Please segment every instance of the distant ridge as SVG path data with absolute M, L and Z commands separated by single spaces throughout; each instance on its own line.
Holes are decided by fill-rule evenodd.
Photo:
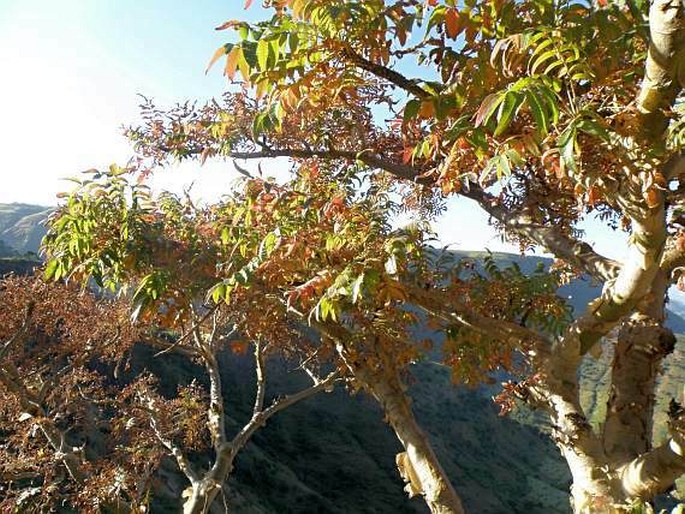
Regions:
M 22 203 L 10 203 L 8 204 L 0 204 L 0 257 L 20 256 L 30 253 L 37 254 L 45 231 L 44 221 L 55 208 L 38 205 Z

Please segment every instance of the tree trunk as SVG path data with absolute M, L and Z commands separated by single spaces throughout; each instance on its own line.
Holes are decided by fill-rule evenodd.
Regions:
M 385 369 L 381 371 L 373 371 L 362 366 L 357 371 L 357 377 L 380 403 L 390 424 L 405 450 L 395 458 L 400 473 L 407 483 L 405 488 L 410 497 L 421 494 L 433 514 L 464 514 L 464 510 L 460 499 L 439 462 L 431 446 L 427 436 L 417 423 L 410 405 L 410 401 L 395 369 Z
M 214 481 L 209 479 L 205 479 L 195 484 L 190 488 L 191 492 L 190 496 L 185 501 L 183 507 L 183 514 L 204 514 L 208 512 L 218 493 L 222 486 Z
M 590 462 L 581 455 L 572 444 L 560 446 L 562 454 L 568 465 L 572 475 L 571 494 L 571 506 L 575 514 L 613 514 L 617 511 L 614 506 L 619 504 L 610 488 L 608 470 L 598 465 L 594 462 Z
M 655 399 L 656 382 L 663 358 L 673 351 L 675 344 L 675 338 L 670 330 L 660 325 L 660 323 L 640 314 L 636 314 L 624 324 L 619 333 L 615 351 L 612 369 L 612 384 L 607 406 L 607 416 L 603 432 L 604 445 L 607 455 L 612 461 L 627 462 L 651 449 L 652 427 Z
M 224 446 L 218 455 L 212 468 L 201 480 L 194 482 L 190 488 L 190 494 L 185 501 L 183 507 L 183 514 L 204 514 L 208 512 L 220 491 L 223 489 L 233 469 L 233 464 L 236 453 L 235 448 L 229 444 Z

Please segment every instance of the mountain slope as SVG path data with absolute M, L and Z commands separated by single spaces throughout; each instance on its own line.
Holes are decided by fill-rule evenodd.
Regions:
M 45 233 L 43 222 L 54 209 L 42 206 L 18 203 L 10 204 L 0 204 L 0 243 L 11 248 L 17 254 L 38 253 L 41 240 Z
M 408 500 L 394 465 L 394 456 L 401 448 L 376 404 L 364 394 L 351 396 L 339 389 L 330 395 L 321 395 L 280 413 L 263 428 L 237 459 L 235 473 L 229 482 L 227 500 L 237 514 L 324 513 L 414 514 L 427 512 L 418 499 Z M 500 418 L 490 398 L 499 386 L 471 389 L 451 384 L 447 368 L 425 361 L 411 368 L 410 389 L 418 421 L 428 433 L 440 458 L 471 513 L 568 513 L 569 471 L 545 432 L 547 427 L 543 416 L 522 411 L 512 418 Z M 254 390 L 254 371 L 249 358 L 226 354 L 221 358 L 229 425 L 236 428 L 250 416 Z M 159 377 L 162 390 L 168 395 L 174 394 L 179 384 L 186 384 L 203 372 L 188 361 L 172 354 L 158 358 L 140 348 L 132 360 L 131 374 L 147 368 Z M 581 371 L 583 400 L 595 425 L 605 405 L 611 355 L 607 350 L 599 361 L 587 358 Z M 685 376 L 685 340 L 680 339 L 673 355 L 665 362 L 665 373 L 660 382 L 657 433 L 663 434 L 664 410 L 669 398 L 681 394 Z M 172 463 L 167 463 L 156 477 L 153 512 L 178 512 L 180 493 L 187 485 Z M 284 394 L 303 385 L 303 378 L 282 362 L 270 364 L 270 395 Z M 560 290 L 578 311 L 600 292 L 599 288 L 581 279 Z M 18 208 L 8 209 L 14 219 L 0 227 L 31 227 L 38 232 L 45 229 L 35 219 L 45 211 Z M 517 262 L 524 271 L 530 271 L 541 262 L 547 265 L 551 260 L 497 253 L 499 263 Z M 0 260 L 0 276 L 11 269 L 20 272 L 18 261 Z M 670 322 L 685 326 L 681 317 L 673 312 Z M 483 255 L 461 254 L 475 258 Z

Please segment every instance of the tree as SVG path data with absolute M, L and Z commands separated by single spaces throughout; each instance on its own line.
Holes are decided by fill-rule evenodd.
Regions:
M 475 272 L 463 275 L 464 265 L 426 246 L 419 226 L 393 231 L 386 220 L 398 208 L 390 199 L 384 185 L 375 181 L 361 191 L 359 170 L 321 167 L 313 161 L 299 165 L 297 176 L 283 185 L 253 176 L 220 203 L 201 208 L 166 193 L 155 201 L 142 184 L 125 179 L 125 171 L 115 166 L 108 172 L 95 172 L 70 194 L 51 222 L 46 241 L 48 278 L 92 279 L 102 287 L 115 289 L 124 283 L 132 300 L 134 318 L 146 325 L 176 332 L 177 339 L 168 343 L 156 336 L 146 342 L 193 357 L 204 365 L 210 378 L 210 403 L 206 418 L 214 448 L 215 462 L 203 476 L 195 471 L 186 454 L 165 432 L 175 427 L 168 419 L 185 417 L 187 426 L 199 426 L 195 408 L 183 413 L 183 403 L 165 407 L 150 391 L 146 380 L 134 395 L 144 403 L 141 412 L 159 440 L 175 458 L 191 484 L 185 511 L 201 512 L 210 505 L 230 473 L 235 455 L 268 417 L 285 406 L 331 385 L 338 375 L 346 377 L 351 388 L 366 390 L 376 398 L 406 451 L 396 457 L 410 495 L 422 494 L 433 512 L 462 511 L 461 503 L 412 411 L 403 378 L 408 366 L 430 348 L 430 341 L 416 341 L 411 332 L 420 321 L 439 331 L 454 331 L 453 346 L 461 361 L 457 371 L 466 379 L 477 381 L 484 371 L 502 365 L 512 370 L 511 345 L 502 345 L 500 339 L 522 331 L 514 321 L 523 315 L 544 333 L 558 333 L 567 312 L 555 294 L 559 276 L 542 272 L 526 278 L 516 267 L 501 271 L 489 260 L 485 276 Z M 228 325 L 254 342 L 258 385 L 253 419 L 230 442 L 225 431 L 220 369 L 215 355 L 222 345 L 220 326 Z M 298 360 L 314 380 L 314 386 L 264 409 L 263 349 Z M 481 319 L 483 308 L 497 309 L 501 324 L 480 337 L 472 353 L 456 326 Z M 428 291 L 437 288 L 463 306 L 458 317 L 446 310 Z M 330 369 L 327 379 L 318 378 L 321 369 Z M 232 342 L 234 348 L 246 348 L 246 343 Z M 512 292 L 503 296 L 504 283 Z
M 0 331 L 0 416 L 2 427 L 0 438 L 0 471 L 3 499 L 0 505 L 5 511 L 40 512 L 66 506 L 77 508 L 80 512 L 126 512 L 145 504 L 152 462 L 142 440 L 131 440 L 125 432 L 115 428 L 125 416 L 125 407 L 115 402 L 117 388 L 97 368 L 98 364 L 117 362 L 133 342 L 135 334 L 125 321 L 127 316 L 120 303 L 99 300 L 72 287 L 45 283 L 34 278 L 5 278 L 0 283 L 0 316 L 3 321 Z
M 547 412 L 554 428 L 553 435 L 573 474 L 572 500 L 576 512 L 603 512 L 638 499 L 647 501 L 670 487 L 685 470 L 682 408 L 671 410 L 671 439 L 656 447 L 651 438 L 655 383 L 660 363 L 674 348 L 674 336 L 663 324 L 669 286 L 680 281 L 684 255 L 682 205 L 682 107 L 684 19 L 683 6 L 675 0 L 578 2 L 470 0 L 461 5 L 451 0 L 368 1 L 273 0 L 274 17 L 256 25 L 233 19 L 217 28 L 234 30 L 235 38 L 217 51 L 210 65 L 225 57 L 224 74 L 246 86 L 246 90 L 228 96 L 226 105 L 211 104 L 198 110 L 175 109 L 171 123 L 148 108 L 145 123 L 128 131 L 141 153 L 140 165 L 153 167 L 171 158 L 223 156 L 244 159 L 282 156 L 354 164 L 402 182 L 405 203 L 430 215 L 446 196 L 459 195 L 476 201 L 506 238 L 525 249 L 536 246 L 604 285 L 603 294 L 558 337 L 551 338 L 531 329 L 519 339 L 532 373 L 516 390 L 528 403 Z M 618 330 L 606 420 L 601 430 L 593 431 L 578 399 L 577 367 L 586 355 L 601 351 L 599 341 L 613 330 Z M 584 242 L 578 223 L 595 215 L 611 228 L 627 233 L 626 258 L 619 262 L 600 255 Z M 484 323 L 470 325 L 483 332 L 499 326 L 492 313 L 483 312 Z M 450 314 L 459 313 L 462 306 L 442 303 Z
M 188 198 L 184 201 L 170 194 L 153 199 L 145 185 L 128 183 L 119 167 L 113 166 L 109 172 L 97 173 L 82 182 L 53 217 L 45 242 L 49 259 L 44 278 L 58 280 L 65 277 L 85 284 L 92 279 L 99 287 L 127 300 L 133 324 L 144 343 L 158 349 L 158 355 L 174 352 L 202 365 L 210 383 L 207 395 L 196 382 L 180 388 L 176 397 L 169 399 L 156 392 L 154 375 L 137 376 L 121 394 L 119 401 L 128 407 L 127 429 L 133 438 L 146 441 L 163 454 L 174 459 L 190 485 L 183 494 L 183 512 L 189 514 L 208 512 L 233 470 L 235 458 L 256 431 L 278 412 L 321 391 L 331 391 L 342 375 L 338 369 L 318 365 L 317 346 L 310 336 L 284 318 L 269 316 L 270 299 L 263 294 L 243 300 L 243 305 L 211 301 L 207 296 L 229 295 L 228 289 L 246 281 L 263 259 L 273 252 L 279 239 L 272 231 L 258 243 L 258 253 L 251 259 L 231 260 L 231 254 L 247 255 L 249 241 L 232 241 L 232 231 L 242 234 L 248 229 L 237 224 L 240 217 L 252 215 L 249 209 L 231 211 L 231 204 L 199 210 Z M 228 349 L 244 354 L 251 345 L 254 350 L 256 379 L 254 408 L 250 417 L 237 431 L 227 426 L 219 353 Z M 266 402 L 267 372 L 265 360 L 276 354 L 298 363 L 311 376 L 312 384 L 297 392 Z M 200 451 L 211 453 L 209 468 L 203 468 L 192 461 L 191 454 Z M 268 332 L 257 310 L 267 308 L 262 315 L 270 321 Z M 223 273 L 232 271 L 231 277 L 218 285 Z M 252 242 L 260 233 L 249 233 Z M 236 339 L 238 333 L 249 340 Z M 233 226 L 224 223 L 232 219 Z

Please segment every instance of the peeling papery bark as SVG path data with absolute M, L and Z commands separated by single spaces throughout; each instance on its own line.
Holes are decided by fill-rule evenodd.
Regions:
M 419 426 L 411 409 L 410 401 L 396 377 L 371 379 L 368 388 L 381 405 L 390 425 L 406 451 L 397 458 L 398 469 L 407 483 L 405 490 L 412 496 L 418 493 L 422 496 L 433 514 L 463 514 L 464 510 L 460 500 L 435 454 L 426 434 Z
M 650 449 L 652 432 L 656 385 L 663 358 L 672 352 L 675 344 L 675 338 L 671 331 L 653 319 L 638 313 L 625 323 L 618 334 L 612 368 L 612 379 L 607 406 L 607 415 L 602 435 L 607 456 L 614 462 L 627 462 Z
M 685 14 L 680 0 L 655 0 L 651 6 L 649 15 L 650 37 L 650 44 L 645 67 L 645 74 L 637 101 L 638 110 L 643 114 L 644 135 L 650 138 L 661 138 L 668 121 L 663 111 L 670 108 L 685 81 Z
M 388 421 L 405 450 L 396 457 L 397 469 L 407 484 L 404 490 L 412 497 L 421 494 L 432 514 L 464 514 L 465 512 L 461 501 L 439 461 L 426 434 L 418 424 L 411 407 L 411 402 L 401 381 L 398 370 L 389 362 L 380 370 L 373 370 L 362 364 L 351 364 L 354 368 L 353 373 L 355 377 L 374 398 L 379 402 Z M 339 353 L 346 353 L 338 344 Z

